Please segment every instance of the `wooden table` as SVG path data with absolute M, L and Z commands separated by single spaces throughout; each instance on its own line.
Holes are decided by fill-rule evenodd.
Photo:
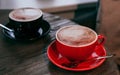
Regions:
M 55 34 L 56 30 L 57 30 L 61 27 L 66 25 L 75 24 L 75 23 L 69 20 L 61 18 L 61 17 L 49 14 L 44 13 L 44 19 L 46 20 L 50 23 L 51 27 L 50 33 L 48 35 L 41 39 L 35 41 L 27 42 L 20 42 L 9 39 L 4 36 L 2 32 L 2 30 L 0 27 L 0 75 L 119 75 L 119 73 L 117 67 L 112 58 L 107 59 L 100 67 L 87 71 L 79 72 L 70 71 L 64 70 L 56 66 L 50 62 L 48 58 L 46 53 L 47 49 L 47 47 L 55 38 Z M 10 10 L 0 10 L 0 23 L 2 23 L 4 24 L 8 22 L 8 12 L 9 14 Z M 109 53 L 108 51 L 107 53 Z

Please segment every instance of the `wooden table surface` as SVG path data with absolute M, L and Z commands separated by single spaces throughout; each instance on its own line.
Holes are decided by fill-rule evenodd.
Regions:
M 56 30 L 57 30 L 61 27 L 66 25 L 75 24 L 75 23 L 69 20 L 65 19 L 62 18 L 56 15 L 53 15 L 44 13 L 44 19 L 48 21 L 50 23 L 51 27 L 50 33 L 46 36 L 45 37 L 34 41 L 28 42 L 21 42 L 12 40 L 5 37 L 2 32 L 2 28 L 0 28 L 0 75 L 119 75 L 118 69 L 112 58 L 107 59 L 102 65 L 97 68 L 87 71 L 77 72 L 64 70 L 56 66 L 50 62 L 48 58 L 46 53 L 47 49 L 47 47 L 54 39 L 55 41 L 55 34 Z M 5 24 L 8 22 L 8 13 L 11 11 L 9 10 L 0 10 L 0 23 Z M 107 53 L 109 53 L 108 51 Z

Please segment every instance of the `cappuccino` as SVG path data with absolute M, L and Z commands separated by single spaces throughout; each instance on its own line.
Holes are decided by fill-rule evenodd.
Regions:
M 76 25 L 72 25 L 70 26 L 66 26 L 62 28 L 59 30 L 58 29 L 57 35 L 56 35 L 58 40 L 64 44 L 72 46 L 81 46 L 89 44 L 95 41 L 96 41 L 97 35 L 94 31 L 87 27 Z
M 36 20 L 37 19 L 41 17 L 42 15 L 42 11 L 38 9 L 32 8 L 20 8 L 22 9 L 17 9 L 12 11 L 9 15 L 9 16 L 12 20 L 17 21 L 23 22 Z

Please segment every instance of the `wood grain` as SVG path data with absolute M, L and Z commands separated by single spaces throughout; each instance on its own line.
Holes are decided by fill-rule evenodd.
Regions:
M 50 33 L 46 36 L 45 37 L 34 41 L 28 42 L 21 42 L 12 40 L 5 37 L 2 32 L 2 30 L 0 27 L 0 75 L 119 75 L 119 73 L 117 67 L 112 58 L 108 59 L 99 67 L 92 70 L 80 72 L 76 72 L 64 70 L 56 66 L 50 62 L 48 58 L 46 53 L 48 45 L 54 40 L 55 40 L 55 33 L 59 28 L 63 26 L 73 24 L 77 24 L 67 19 L 62 18 L 56 15 L 52 15 L 50 14 L 44 13 L 44 19 L 48 21 L 50 23 L 51 27 Z M 5 10 L 0 10 L 0 23 L 4 23 L 4 24 L 8 22 L 7 16 L 10 11 L 11 10 L 7 11 Z

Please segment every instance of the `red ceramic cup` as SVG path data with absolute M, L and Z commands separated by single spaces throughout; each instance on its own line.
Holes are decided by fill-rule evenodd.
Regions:
M 61 41 L 59 39 L 57 35 L 58 33 L 62 28 L 60 28 L 56 33 L 56 45 L 57 49 L 62 56 L 67 58 L 68 60 L 73 61 L 80 61 L 78 62 L 86 60 L 94 51 L 95 47 L 98 46 L 103 45 L 104 41 L 104 36 L 100 35 L 97 35 L 97 33 L 91 29 L 90 30 L 94 33 L 96 37 L 95 37 L 94 41 L 91 42 L 91 43 L 84 45 L 74 47 L 76 46 L 72 46 L 65 44 Z

